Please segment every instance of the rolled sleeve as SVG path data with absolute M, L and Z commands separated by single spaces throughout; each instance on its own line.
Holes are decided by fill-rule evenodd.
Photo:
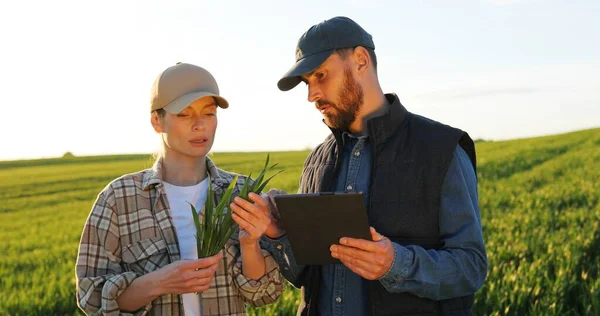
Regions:
M 120 315 L 145 315 L 152 305 L 150 304 L 132 313 L 125 313 L 120 311 L 116 300 L 119 296 L 138 276 L 135 272 L 123 272 L 121 266 L 120 255 L 115 255 L 119 249 L 119 236 L 116 215 L 106 201 L 102 192 L 98 197 L 87 220 L 82 234 L 77 257 L 76 270 L 77 288 L 76 293 L 77 303 L 80 309 L 87 314 Z
M 286 234 L 277 239 L 271 239 L 266 236 L 266 239 L 272 249 L 273 256 L 275 260 L 278 264 L 284 277 L 289 281 L 296 287 L 300 287 L 302 282 L 300 282 L 302 273 L 305 266 L 297 264 L 290 244 Z
M 380 282 L 388 292 L 399 292 L 401 288 L 399 286 L 404 278 L 406 278 L 409 272 L 414 256 L 414 254 L 411 250 L 396 243 L 393 243 L 394 249 L 395 250 L 393 263 L 387 273 L 382 276 L 379 280 Z
M 261 250 L 265 260 L 265 273 L 260 279 L 256 280 L 246 277 L 242 272 L 242 259 L 240 255 L 233 266 L 233 278 L 234 282 L 242 296 L 247 302 L 254 306 L 261 306 L 275 302 L 279 298 L 282 293 L 284 288 L 283 277 L 280 272 L 279 267 L 277 263 L 269 252 L 263 249 Z

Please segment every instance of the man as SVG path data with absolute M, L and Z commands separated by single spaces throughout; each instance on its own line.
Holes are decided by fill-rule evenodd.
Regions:
M 300 192 L 307 193 L 331 191 L 342 192 L 363 192 L 373 240 L 342 238 L 339 245 L 332 245 L 330 254 L 344 264 L 316 266 L 300 266 L 296 264 L 284 231 L 278 227 L 268 230 L 267 234 L 272 240 L 275 257 L 285 277 L 297 287 L 302 287 L 302 302 L 297 313 L 302 315 L 470 315 L 475 294 L 484 282 L 487 271 L 487 261 L 478 206 L 475 150 L 473 142 L 467 133 L 407 111 L 395 94 L 384 94 L 378 81 L 375 48 L 371 35 L 348 17 L 335 17 L 313 26 L 300 37 L 296 49 L 296 63 L 278 83 L 279 90 L 288 91 L 302 81 L 308 86 L 308 98 L 324 116 L 324 121 L 333 133 L 309 155 L 305 163 L 300 182 Z

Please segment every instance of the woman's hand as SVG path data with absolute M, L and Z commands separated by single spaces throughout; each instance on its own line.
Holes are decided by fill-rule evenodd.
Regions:
M 220 251 L 217 255 L 201 259 L 191 260 L 178 260 L 150 273 L 143 275 L 136 279 L 130 284 L 126 288 L 116 300 L 120 310 L 125 311 L 135 311 L 148 304 L 155 299 L 160 296 L 168 294 L 179 294 L 204 292 L 209 288 L 222 256 Z
M 248 198 L 255 203 L 252 203 L 240 197 L 234 197 L 234 202 L 230 204 L 230 207 L 233 212 L 232 217 L 235 222 L 239 225 L 240 229 L 239 239 L 242 244 L 255 244 L 258 240 L 267 230 L 271 224 L 271 219 L 269 209 L 269 201 L 257 194 L 253 193 L 249 193 Z
M 156 285 L 161 291 L 160 295 L 169 294 L 179 294 L 205 292 L 209 287 L 218 268 L 219 262 L 222 258 L 222 251 L 216 255 L 205 258 L 193 260 L 178 260 L 160 269 L 153 272 L 153 278 Z

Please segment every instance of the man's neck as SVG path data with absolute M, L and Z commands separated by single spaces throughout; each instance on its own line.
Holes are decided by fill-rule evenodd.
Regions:
M 178 186 L 191 186 L 199 183 L 204 180 L 207 176 L 206 157 L 196 157 L 184 156 L 180 154 L 170 154 L 166 152 L 163 158 L 163 172 L 162 177 L 165 182 Z
M 364 102 L 359 113 L 358 113 L 354 122 L 350 125 L 349 130 L 352 134 L 357 136 L 362 135 L 368 135 L 367 125 L 367 121 L 371 118 L 379 116 L 383 114 L 387 111 L 387 106 L 389 103 L 387 99 L 380 89 L 379 93 L 375 93 L 370 95 L 365 94 Z

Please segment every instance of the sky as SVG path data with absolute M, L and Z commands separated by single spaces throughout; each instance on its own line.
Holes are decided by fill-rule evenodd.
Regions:
M 386 93 L 395 92 L 409 111 L 467 131 L 473 139 L 501 140 L 554 134 L 600 126 L 600 1 L 483 0 L 461 1 L 312 1 L 125 1 L 3 1 L 0 5 L 0 106 L 4 115 L 0 129 L 4 144 L 0 148 L 0 160 L 60 157 L 67 151 L 77 155 L 152 153 L 160 150 L 160 139 L 150 126 L 149 101 L 152 82 L 161 71 L 180 61 L 203 66 L 215 76 L 222 95 L 230 102 L 230 108 L 218 112 L 219 125 L 213 151 L 272 151 L 309 149 L 321 142 L 329 132 L 315 106 L 307 101 L 307 89 L 303 84 L 288 93 L 279 91 L 275 83 L 294 64 L 296 41 L 309 27 L 326 19 L 339 15 L 351 17 L 373 36 L 381 86 Z

